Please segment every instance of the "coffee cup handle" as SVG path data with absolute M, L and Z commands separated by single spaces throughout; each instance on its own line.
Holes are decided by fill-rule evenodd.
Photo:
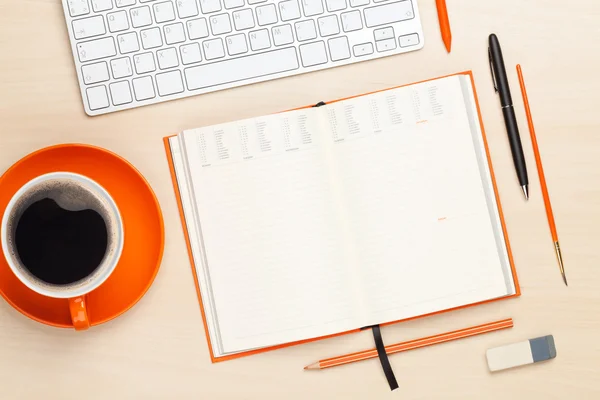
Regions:
M 69 306 L 72 320 L 75 330 L 80 331 L 86 330 L 90 328 L 90 323 L 88 314 L 87 310 L 86 297 L 84 296 L 80 296 L 75 298 L 69 299 Z

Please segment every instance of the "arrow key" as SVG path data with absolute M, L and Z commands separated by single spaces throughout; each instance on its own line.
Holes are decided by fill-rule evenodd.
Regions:
M 353 46 L 353 50 L 354 56 L 358 57 L 368 55 L 373 53 L 373 47 L 372 43 L 368 42 L 368 43 L 359 44 Z
M 395 38 L 390 38 L 392 39 L 388 39 L 376 41 L 376 45 L 378 53 L 379 52 L 383 52 L 392 50 L 396 48 L 396 43 Z

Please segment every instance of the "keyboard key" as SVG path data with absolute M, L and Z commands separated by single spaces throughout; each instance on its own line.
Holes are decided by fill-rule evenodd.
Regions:
M 305 41 L 315 39 L 317 36 L 315 25 L 313 20 L 308 20 L 295 23 L 296 34 L 298 41 Z
M 243 7 L 244 5 L 244 0 L 224 0 L 224 4 L 226 9 L 230 9 L 234 8 Z
M 140 31 L 143 49 L 150 49 L 162 46 L 163 45 L 161 33 L 159 27 L 150 28 L 145 30 Z
M 142 7 L 134 8 L 130 10 L 130 14 L 133 27 L 137 28 L 150 25 L 152 24 L 152 19 L 151 12 L 149 6 L 144 6 Z
M 329 12 L 333 12 L 341 10 L 347 8 L 346 0 L 325 0 L 327 5 L 327 9 Z
M 86 89 L 86 93 L 90 110 L 96 110 L 109 107 L 110 105 L 106 88 L 106 87 L 102 85 Z
M 77 44 L 78 55 L 81 62 L 91 61 L 107 57 L 115 56 L 117 53 L 113 37 L 106 37 L 104 38 L 83 42 Z
M 125 12 L 123 9 L 122 11 L 115 12 L 107 14 L 108 25 L 110 32 L 116 32 L 123 31 L 129 29 L 129 24 L 126 10 Z
M 173 8 L 173 3 L 170 1 L 167 1 L 159 3 L 153 5 L 154 15 L 155 13 L 155 19 L 157 23 L 160 23 L 172 21 L 175 19 L 175 12 Z
M 357 10 L 348 12 L 341 14 L 341 22 L 344 32 L 349 32 L 359 30 L 363 28 L 361 16 L 361 12 Z
M 216 39 L 207 40 L 203 42 L 202 46 L 204 50 L 205 58 L 207 60 L 211 60 L 224 57 L 225 53 L 223 46 L 222 39 L 218 38 L 214 38 Z
M 418 45 L 420 43 L 419 36 L 416 32 L 412 34 L 401 36 L 399 37 L 399 41 L 400 47 L 406 47 Z
M 229 36 L 226 39 L 227 48 L 229 55 L 233 56 L 245 53 L 248 51 L 247 43 L 245 34 L 239 34 L 235 35 Z
M 173 44 L 183 42 L 186 40 L 183 23 L 175 23 L 177 24 L 165 25 L 164 30 L 166 44 Z
M 156 97 L 153 81 L 149 75 L 144 77 L 138 78 L 132 80 L 136 100 L 139 101 L 150 99 Z
M 248 4 L 251 5 L 252 5 L 256 4 L 265 2 L 268 0 L 248 0 Z
M 387 28 L 382 28 L 374 30 L 374 35 L 375 41 L 387 39 L 394 38 L 394 32 L 393 27 L 385 27 Z
M 376 43 L 376 47 L 378 52 L 383 52 L 392 50 L 396 48 L 396 43 L 395 38 L 390 38 L 392 39 L 388 39 L 377 41 Z
M 353 52 L 356 57 L 359 57 L 372 54 L 374 52 L 372 43 L 362 43 L 364 44 L 360 44 L 353 46 Z
M 119 45 L 119 49 L 122 54 L 125 54 L 138 51 L 140 50 L 137 36 L 137 32 L 129 32 L 129 33 L 118 35 L 117 40 Z
M 178 14 L 181 19 L 197 16 L 199 12 L 197 4 L 197 0 L 177 0 L 175 2 Z
M 340 33 L 340 30 L 337 17 L 336 15 L 329 15 L 324 17 L 320 17 L 318 20 L 319 31 L 321 36 L 325 37 L 338 34 Z
M 280 46 L 293 43 L 294 39 L 291 25 L 287 24 L 273 27 L 272 30 L 274 44 L 277 46 Z
M 117 8 L 118 7 L 123 7 L 128 6 L 135 5 L 136 1 L 137 0 L 115 0 Z
M 209 33 L 207 23 L 205 18 L 201 18 L 199 19 L 191 20 L 187 22 L 188 36 L 190 40 L 193 40 L 208 37 Z
M 105 34 L 106 32 L 103 17 L 100 15 L 91 17 L 77 20 L 72 22 L 73 32 L 76 39 L 83 39 L 96 36 Z
M 107 63 L 103 61 L 97 63 L 89 64 L 82 66 L 82 74 L 84 82 L 88 85 L 109 80 L 110 78 Z
M 203 14 L 206 14 L 219 11 L 222 9 L 221 5 L 220 0 L 200 0 L 200 6 Z
M 304 11 L 304 15 L 307 17 L 318 15 L 323 13 L 324 11 L 322 0 L 302 0 L 302 6 Z
M 291 71 L 299 68 L 295 46 L 271 51 L 222 61 L 209 64 L 194 66 L 185 70 L 185 74 L 188 90 L 194 90 L 265 76 Z
M 191 44 L 182 45 L 180 48 L 182 63 L 186 65 L 202 61 L 200 45 L 197 43 L 189 43 Z
M 109 10 L 113 8 L 112 0 L 92 0 L 92 5 L 94 13 L 95 12 L 100 12 Z
M 109 85 L 111 94 L 112 104 L 116 106 L 133 102 L 130 86 L 128 81 L 120 81 L 122 82 L 113 83 Z
M 244 9 L 237 11 L 233 12 L 233 19 L 236 30 L 241 30 L 254 28 L 255 24 L 252 9 Z M 257 13 L 258 15 L 258 10 Z
M 72 17 L 75 17 L 88 14 L 90 11 L 88 0 L 68 0 L 68 6 L 69 12 Z
M 347 37 L 343 36 L 329 39 L 328 43 L 330 56 L 332 61 L 337 61 L 346 59 L 350 58 L 350 50 L 348 41 Z
M 145 53 L 137 54 L 133 57 L 136 71 L 139 74 L 156 71 L 156 68 L 153 53 L 149 52 Z
M 263 29 L 251 32 L 249 35 L 250 39 L 250 44 L 253 51 L 256 51 L 266 49 L 271 46 L 270 40 L 269 33 L 267 29 Z
M 301 16 L 297 0 L 286 0 L 288 1 L 283 1 L 279 3 L 280 16 L 282 21 L 287 21 L 299 18 Z
M 173 71 L 159 74 L 156 75 L 156 80 L 159 96 L 165 96 L 173 94 L 180 93 L 184 91 L 183 83 L 181 73 L 178 69 Z
M 364 6 L 369 4 L 369 0 L 350 0 L 350 5 L 351 7 L 355 7 Z
M 259 6 L 256 9 L 256 13 L 259 26 L 263 26 L 276 23 L 278 22 L 277 12 L 274 4 L 269 4 L 265 5 Z
M 232 30 L 229 14 L 221 14 L 210 17 L 211 28 L 213 35 L 217 35 L 231 32 Z
M 370 7 L 363 10 L 365 19 L 365 23 L 367 27 L 373 27 L 383 25 L 387 25 L 395 22 L 399 22 L 414 18 L 412 6 L 410 1 L 405 0 L 405 1 L 384 4 L 379 6 Z
M 175 67 L 179 65 L 179 63 L 176 48 L 168 48 L 166 49 L 156 51 L 156 55 L 160 69 L 166 69 Z
M 133 72 L 131 64 L 129 57 L 124 57 L 122 58 L 114 59 L 110 61 L 112 71 L 114 79 L 122 79 L 120 78 L 131 76 Z
M 321 41 L 311 43 L 299 46 L 300 54 L 303 66 L 308 67 L 321 64 L 325 64 L 328 61 L 325 47 L 325 43 Z

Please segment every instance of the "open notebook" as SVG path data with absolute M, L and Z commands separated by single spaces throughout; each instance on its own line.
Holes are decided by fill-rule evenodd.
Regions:
M 513 296 L 519 293 L 470 73 L 464 73 L 298 110 L 185 131 L 165 140 L 195 273 L 213 361 L 276 346 L 351 331 L 364 327 L 412 318 L 490 300 Z

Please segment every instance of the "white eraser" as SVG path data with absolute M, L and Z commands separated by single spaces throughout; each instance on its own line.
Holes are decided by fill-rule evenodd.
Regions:
M 490 349 L 486 353 L 489 370 L 492 372 L 534 363 L 551 359 L 556 357 L 556 350 L 554 340 L 552 335 L 545 336 Z

